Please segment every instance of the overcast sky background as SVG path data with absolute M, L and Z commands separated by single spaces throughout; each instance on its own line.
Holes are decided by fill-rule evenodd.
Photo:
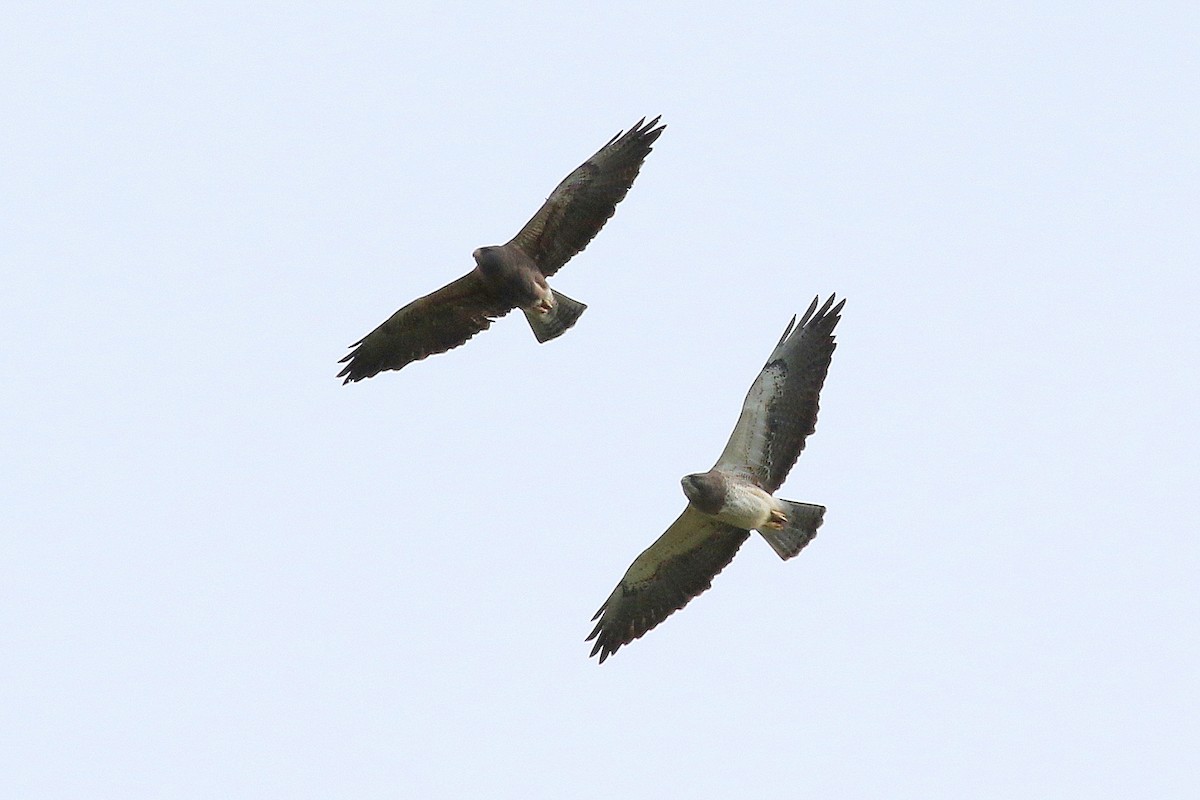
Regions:
M 780 4 L 395 4 L 8 4 L 0 48 L 0 208 L 3 497 L 0 518 L 0 795 L 16 798 L 637 797 L 1195 797 L 1200 790 L 1200 537 L 1197 533 L 1200 210 L 1200 13 L 1194 3 Z M 780 495 L 829 507 L 819 538 L 785 564 L 755 535 L 709 592 L 601 666 L 588 656 L 589 619 L 631 562 L 684 508 L 678 477 L 710 467 L 725 443 L 748 387 L 791 315 L 831 291 L 848 298 L 816 433 Z M 669 125 L 615 218 L 554 283 L 590 308 L 568 335 L 541 347 L 517 315 L 462 348 L 349 387 L 333 378 L 348 346 L 405 303 L 467 272 L 473 247 L 508 241 L 562 177 L 624 127 L 658 113 Z

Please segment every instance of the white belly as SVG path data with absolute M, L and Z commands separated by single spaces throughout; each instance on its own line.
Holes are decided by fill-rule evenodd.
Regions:
M 772 511 L 776 506 L 776 502 L 772 496 L 758 487 L 746 484 L 732 483 L 726 492 L 725 505 L 716 516 L 722 521 L 743 529 L 759 529 L 769 520 Z

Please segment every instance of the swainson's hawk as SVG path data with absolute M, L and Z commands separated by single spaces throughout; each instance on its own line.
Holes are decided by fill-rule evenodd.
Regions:
M 341 363 L 349 362 L 338 375 L 346 383 L 369 378 L 384 370 L 398 370 L 412 362 L 457 347 L 514 308 L 522 309 L 539 343 L 554 339 L 571 327 L 587 306 L 550 288 L 546 281 L 596 236 L 628 191 L 663 128 L 658 117 L 646 124 L 644 118 L 626 133 L 620 133 L 566 177 L 514 238 L 504 245 L 481 247 L 474 251 L 475 269 L 450 284 L 403 307 L 356 344 Z
M 833 332 L 845 300 L 835 305 L 832 295 L 818 311 L 816 298 L 797 324 L 794 317 L 749 391 L 733 433 L 714 467 L 706 473 L 686 475 L 680 483 L 690 504 L 666 532 L 633 562 L 618 585 L 593 618 L 600 620 L 587 640 L 597 640 L 590 655 L 599 654 L 601 663 L 622 646 L 640 637 L 711 586 L 712 579 L 730 562 L 753 528 L 757 530 L 783 560 L 795 556 L 815 535 L 823 520 L 825 507 L 773 497 L 804 447 L 806 437 L 815 431 L 819 397 L 835 347 Z

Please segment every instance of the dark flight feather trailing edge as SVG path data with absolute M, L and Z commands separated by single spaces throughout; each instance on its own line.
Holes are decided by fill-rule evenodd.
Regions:
M 553 275 L 597 235 L 631 187 L 653 145 L 665 128 L 657 117 L 647 123 L 644 118 L 627 132 L 620 133 L 560 182 L 541 207 L 509 243 L 475 250 L 476 266 L 470 273 L 438 290 L 409 303 L 351 347 L 352 351 L 338 362 L 347 365 L 337 374 L 347 383 L 369 378 L 385 370 L 397 370 L 413 362 L 461 345 L 516 307 L 524 309 L 539 342 L 556 338 L 572 326 L 586 306 L 569 298 L 561 304 L 544 279 Z

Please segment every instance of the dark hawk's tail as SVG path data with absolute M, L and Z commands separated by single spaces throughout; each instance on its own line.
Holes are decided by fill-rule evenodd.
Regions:
M 574 300 L 555 290 L 551 289 L 554 299 L 554 309 L 547 313 L 525 310 L 525 315 L 533 332 L 539 343 L 544 343 L 561 335 L 567 330 L 574 325 L 587 306 L 579 301 Z

